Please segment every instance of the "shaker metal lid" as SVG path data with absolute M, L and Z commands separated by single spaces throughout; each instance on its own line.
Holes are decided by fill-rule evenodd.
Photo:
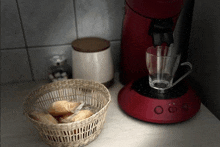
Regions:
M 100 38 L 96 37 L 84 37 L 86 38 L 81 38 L 73 41 L 72 44 L 73 49 L 80 52 L 97 52 L 105 50 L 109 48 L 110 46 L 110 41 Z

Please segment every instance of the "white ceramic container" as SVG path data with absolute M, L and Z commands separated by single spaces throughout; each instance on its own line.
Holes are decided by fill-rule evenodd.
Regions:
M 72 70 L 73 78 L 76 79 L 80 79 L 93 80 L 101 83 L 108 87 L 112 85 L 114 80 L 114 67 L 111 53 L 110 42 L 104 39 L 99 38 L 95 37 L 88 37 L 84 38 L 78 39 L 72 42 L 72 48 L 73 46 L 72 55 Z

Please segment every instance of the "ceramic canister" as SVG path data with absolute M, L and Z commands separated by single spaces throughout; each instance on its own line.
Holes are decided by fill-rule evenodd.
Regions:
M 93 80 L 103 84 L 107 87 L 111 86 L 113 84 L 114 78 L 114 68 L 110 47 L 110 42 L 107 40 L 101 38 L 93 37 L 84 37 L 86 38 L 81 38 L 73 41 L 72 44 L 73 49 L 72 52 L 72 70 L 73 78 L 76 79 L 82 79 Z

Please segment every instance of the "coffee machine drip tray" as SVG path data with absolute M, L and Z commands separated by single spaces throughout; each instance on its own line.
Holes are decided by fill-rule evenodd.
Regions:
M 145 77 L 139 79 L 132 84 L 131 88 L 138 93 L 143 96 L 158 99 L 172 99 L 180 97 L 185 94 L 188 90 L 188 89 L 187 85 L 183 82 L 179 82 L 178 84 L 173 87 L 163 91 L 163 92 L 160 91 L 156 89 L 150 87 L 149 84 L 149 76 L 145 76 Z
M 154 89 L 149 86 L 148 77 L 144 77 L 130 83 L 121 89 L 118 95 L 118 102 L 121 109 L 127 114 L 133 117 L 147 122 L 158 123 L 175 123 L 185 121 L 191 118 L 198 112 L 200 108 L 201 102 L 199 98 L 196 93 L 188 83 L 187 81 L 183 81 L 179 83 L 173 87 L 167 90 L 162 93 L 158 92 L 158 90 Z

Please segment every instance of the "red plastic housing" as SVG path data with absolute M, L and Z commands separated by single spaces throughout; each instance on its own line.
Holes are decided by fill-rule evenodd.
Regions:
M 145 17 L 161 19 L 169 18 L 170 17 L 174 17 L 179 14 L 180 10 L 182 9 L 183 5 L 186 0 L 126 0 L 127 5 L 134 11 L 139 14 Z
M 166 18 L 173 18 L 174 25 L 173 30 L 176 24 L 181 8 L 183 4 L 183 0 L 126 0 L 125 14 L 123 24 L 122 36 L 121 45 L 121 59 L 120 68 L 121 66 L 120 81 L 124 84 L 126 84 L 133 80 L 137 79 L 144 76 L 149 75 L 146 66 L 146 62 L 145 53 L 147 48 L 154 45 L 153 44 L 152 38 L 149 34 L 149 30 L 152 19 L 151 18 L 163 19 Z
M 199 98 L 196 94 L 194 90 L 188 85 L 188 90 L 185 94 L 180 97 L 171 99 L 156 99 L 148 97 L 143 96 L 138 93 L 132 89 L 131 88 L 132 83 L 130 83 L 121 89 L 118 95 L 118 102 L 122 110 L 129 115 L 140 120 L 147 121 L 145 122 L 160 123 L 175 123 L 185 121 L 191 118 L 198 112 L 200 108 L 201 102 Z

